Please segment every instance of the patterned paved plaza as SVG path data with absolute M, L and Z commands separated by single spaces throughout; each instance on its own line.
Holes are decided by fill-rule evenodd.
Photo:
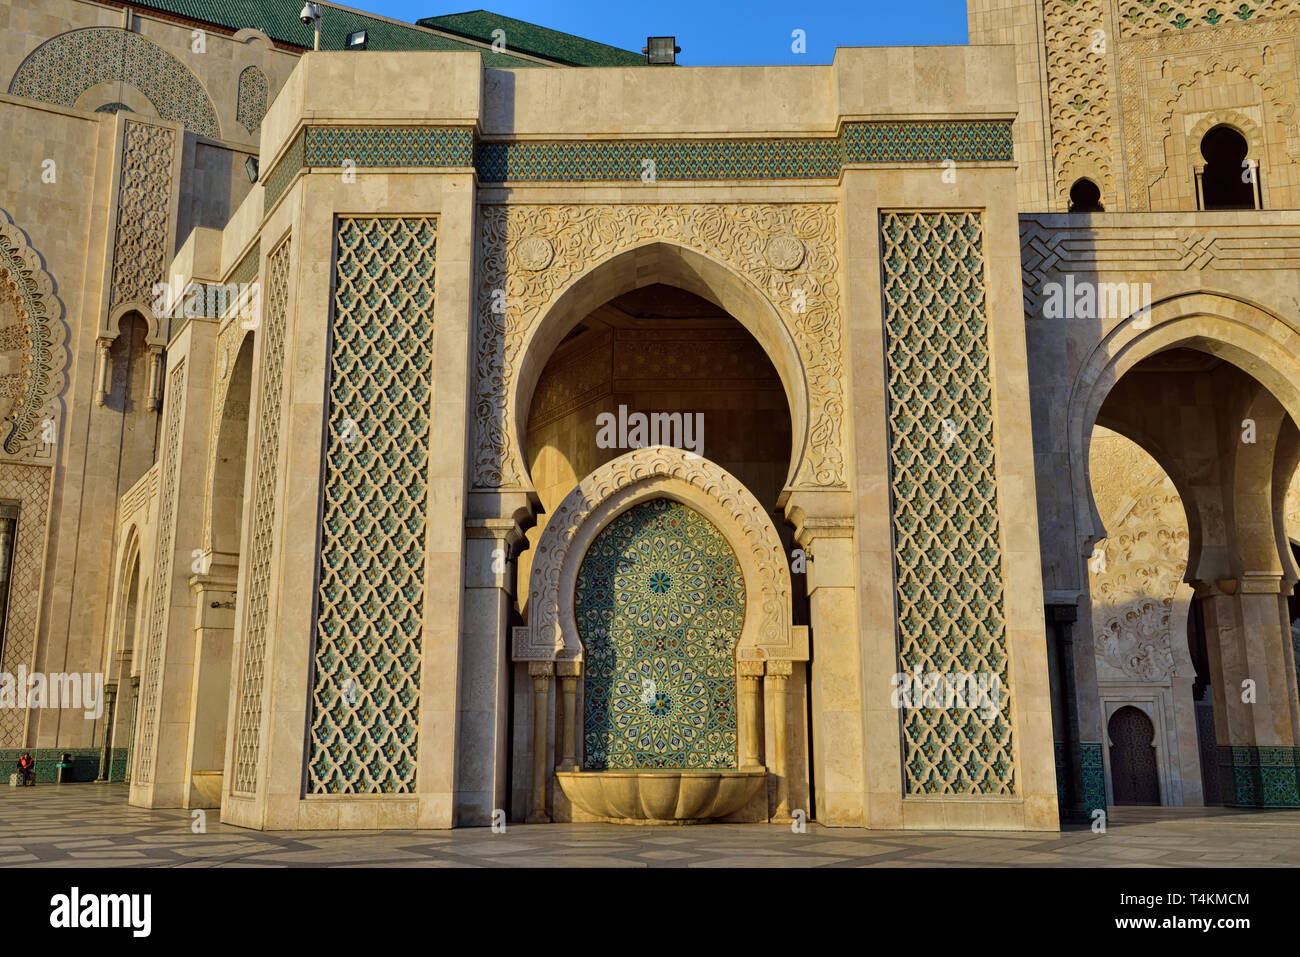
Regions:
M 207 812 L 206 833 L 193 833 L 191 811 L 129 808 L 124 785 L 77 785 L 0 790 L 0 866 L 218 867 L 364 866 L 503 867 L 737 867 L 1058 866 L 1109 867 L 1300 866 L 1300 811 L 1241 811 L 1224 809 L 1114 808 L 1105 835 L 1086 829 L 1044 834 L 1011 833 L 891 832 L 809 826 L 803 835 L 781 826 L 741 825 L 673 828 L 602 825 L 509 826 L 503 834 L 482 828 L 448 831 L 258 832 L 221 824 L 215 811 Z

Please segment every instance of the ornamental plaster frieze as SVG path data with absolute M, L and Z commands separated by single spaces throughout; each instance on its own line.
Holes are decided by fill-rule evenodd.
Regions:
M 1189 548 L 1188 528 L 1181 499 L 1167 475 L 1140 446 L 1117 435 L 1100 430 L 1091 447 L 1090 468 L 1098 509 L 1105 518 L 1107 537 L 1098 543 L 1089 564 L 1095 654 L 1102 674 L 1101 664 L 1132 681 L 1166 685 L 1174 674 L 1185 673 L 1190 666 L 1185 639 L 1185 603 L 1179 604 L 1187 588 L 1183 583 Z
M 1300 224 L 1226 226 L 1222 228 L 1154 224 L 1150 222 L 1104 224 L 1082 221 L 1066 223 L 1054 217 L 1047 221 L 1030 216 L 1020 217 L 1021 260 L 1025 314 L 1042 316 L 1043 286 L 1049 277 L 1067 274 L 1086 275 L 1114 272 L 1135 274 L 1211 270 L 1273 269 L 1300 270 Z
M 25 233 L 14 224 L 6 212 L 0 208 L 0 357 L 4 358 L 0 384 L 0 456 L 49 462 L 57 439 L 57 425 L 68 357 L 65 344 L 67 336 L 62 304 L 55 294 L 52 277 L 45 271 L 41 256 L 30 246 Z
M 833 204 L 745 205 L 637 205 L 546 206 L 488 205 L 481 212 L 474 401 L 475 429 L 474 486 L 489 489 L 527 489 L 529 480 L 516 433 L 520 367 L 530 341 L 562 294 L 577 280 L 623 252 L 653 244 L 667 244 L 693 250 L 733 271 L 770 303 L 796 349 L 808 402 L 807 434 L 795 453 L 801 460 L 793 485 L 802 488 L 846 488 L 843 416 L 845 409 L 843 338 L 840 298 L 837 212 Z
M 1121 41 L 1120 49 L 1120 109 L 1123 126 L 1128 210 L 1150 209 L 1149 187 L 1166 174 L 1165 141 L 1170 134 L 1173 117 L 1184 94 L 1201 79 L 1219 73 L 1234 73 L 1258 86 L 1262 102 L 1269 105 L 1274 120 L 1282 124 L 1286 133 L 1286 152 L 1293 158 L 1300 154 L 1300 124 L 1296 113 L 1297 93 L 1293 70 L 1279 63 L 1278 47 L 1293 48 L 1300 33 L 1300 18 L 1291 17 L 1208 29 L 1178 30 Z M 1153 88 L 1148 81 L 1158 71 L 1158 82 Z M 1224 103 L 1224 108 L 1245 105 Z

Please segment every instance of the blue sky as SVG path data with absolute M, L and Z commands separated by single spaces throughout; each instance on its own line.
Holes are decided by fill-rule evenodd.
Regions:
M 444 0 L 342 0 L 347 5 L 409 22 L 425 17 L 481 8 L 639 52 L 648 35 L 675 35 L 682 50 L 678 62 L 688 65 L 744 65 L 830 63 L 836 46 L 923 45 L 964 44 L 967 40 L 965 0 L 753 0 L 745 3 L 738 0 L 592 0 L 469 0 L 462 5 Z M 806 54 L 792 52 L 792 33 L 798 28 L 806 33 Z

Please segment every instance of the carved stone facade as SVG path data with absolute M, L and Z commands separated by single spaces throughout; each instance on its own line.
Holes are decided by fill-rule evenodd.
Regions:
M 805 401 L 810 434 L 791 479 L 797 487 L 842 488 L 846 485 L 842 418 L 845 405 L 837 214 L 834 205 L 657 205 L 589 206 L 486 206 L 482 212 L 477 336 L 475 349 L 476 403 L 475 486 L 482 488 L 522 488 L 527 482 L 519 448 L 521 409 L 521 389 L 520 372 L 543 315 L 558 306 L 569 285 L 594 267 L 653 244 L 669 244 L 692 250 L 730 267 L 733 297 L 759 293 L 771 304 L 764 323 L 779 317 L 781 332 L 793 346 L 802 372 L 798 395 Z M 779 267 L 768 258 L 768 246 L 779 239 L 787 251 Z M 555 253 L 540 260 L 535 251 L 543 240 Z M 804 253 L 796 260 L 789 251 L 797 240 Z M 734 288 L 748 281 L 749 293 Z
M 1250 145 L 1249 159 L 1256 165 L 1265 209 L 1291 209 L 1300 204 L 1300 139 L 1296 41 L 1300 34 L 1300 7 L 1291 1 L 1217 4 L 1209 0 L 973 0 L 970 11 L 972 42 L 1016 43 L 1021 71 L 1016 151 L 1022 174 L 1021 193 L 1027 212 L 1068 212 L 1071 188 L 1083 177 L 1096 183 L 1105 211 L 1173 211 L 1199 208 L 1197 178 L 1206 161 L 1200 150 L 1201 137 L 1220 123 L 1238 130 Z M 1042 12 L 1041 33 L 1027 26 Z M 1005 10 L 1015 8 L 1010 24 Z
M 62 419 L 58 399 L 64 387 L 68 353 L 65 346 L 67 328 L 62 307 L 38 253 L 30 247 L 24 234 L 13 224 L 4 210 L 0 210 L 0 354 L 4 355 L 0 371 L 0 419 L 4 424 L 2 451 L 9 456 L 48 458 L 57 442 L 57 429 Z
M 1198 760 L 1196 715 L 1191 686 L 1196 674 L 1190 656 L 1188 622 L 1193 589 L 1183 582 L 1188 552 L 1188 533 L 1182 502 L 1168 476 L 1138 445 L 1101 428 L 1093 437 L 1090 465 L 1094 494 L 1108 534 L 1089 558 L 1094 650 L 1097 662 L 1097 684 L 1106 726 L 1114 712 L 1131 705 L 1151 717 L 1162 804 L 1199 804 L 1203 801 L 1201 769 Z M 1108 763 L 1110 747 L 1102 749 Z
M 971 0 L 972 48 L 838 49 L 832 63 L 797 68 L 649 70 L 544 63 L 388 22 L 371 42 L 447 48 L 301 52 L 311 32 L 267 21 L 207 31 L 208 54 L 188 53 L 193 26 L 171 1 L 113 12 L 88 0 L 44 0 L 64 32 L 35 36 L 43 16 L 15 17 L 1 59 L 0 119 L 22 149 L 0 150 L 0 182 L 11 184 L 0 228 L 0 519 L 16 538 L 1 667 L 103 669 L 119 702 L 113 721 L 0 708 L 0 747 L 100 749 L 107 777 L 128 777 L 135 804 L 219 809 L 223 822 L 260 829 L 441 828 L 510 821 L 815 822 L 886 829 L 1045 829 L 1106 804 L 1110 718 L 1131 706 L 1151 721 L 1162 802 L 1195 804 L 1215 779 L 1232 805 L 1300 805 L 1300 698 L 1286 604 L 1300 571 L 1286 539 L 1300 538 L 1300 329 L 1296 5 L 1145 0 Z M 1205 214 L 1200 141 L 1222 125 L 1239 131 L 1257 171 L 1261 209 Z M 260 281 L 254 315 L 166 310 L 190 281 L 207 290 Z M 929 686 L 987 688 L 989 701 L 902 699 L 900 677 Z M 1207 690 L 1219 758 L 1199 756 L 1192 684 Z M 1090 308 L 1051 315 L 1055 284 L 1095 287 Z M 1248 676 L 1266 682 L 1270 706 L 1247 710 L 1226 692 Z M 1106 212 L 1065 212 L 1078 179 L 1094 180 Z M 52 157 L 58 190 L 35 186 L 32 156 Z

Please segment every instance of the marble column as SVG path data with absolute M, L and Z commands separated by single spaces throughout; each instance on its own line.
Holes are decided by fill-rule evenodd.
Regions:
M 775 799 L 776 807 L 770 819 L 775 822 L 787 822 L 792 820 L 790 812 L 789 751 L 789 720 L 788 707 L 789 693 L 788 682 L 793 670 L 791 660 L 768 660 L 766 670 L 765 689 L 773 698 L 775 772 L 777 785 Z
M 573 660 L 555 662 L 562 695 L 561 719 L 562 723 L 562 732 L 558 739 L 561 744 L 561 755 L 557 765 L 558 771 L 572 771 L 577 769 L 575 744 L 576 728 L 576 697 L 577 685 L 581 670 L 581 662 Z
M 549 693 L 555 665 L 548 661 L 529 661 L 529 674 L 532 680 L 533 698 L 533 734 L 532 767 L 533 776 L 531 810 L 526 820 L 529 824 L 548 823 L 552 820 L 546 810 L 547 756 L 547 720 L 550 697 Z
M 737 666 L 741 696 L 741 714 L 743 731 L 741 769 L 753 769 L 762 767 L 762 701 L 760 691 L 760 681 L 764 672 L 764 662 L 760 660 L 739 660 Z
M 96 340 L 97 354 L 96 377 L 97 383 L 95 397 L 95 404 L 100 407 L 104 406 L 111 386 L 110 351 L 112 340 L 105 337 L 101 337 Z
M 509 711 L 511 658 L 510 627 L 515 608 L 517 552 L 523 537 L 523 525 L 531 520 L 531 513 L 515 499 L 471 493 L 470 508 L 485 514 L 465 520 L 464 586 L 457 707 L 455 798 L 455 825 L 460 826 L 485 826 L 491 823 L 494 810 L 508 807 L 509 771 Z

